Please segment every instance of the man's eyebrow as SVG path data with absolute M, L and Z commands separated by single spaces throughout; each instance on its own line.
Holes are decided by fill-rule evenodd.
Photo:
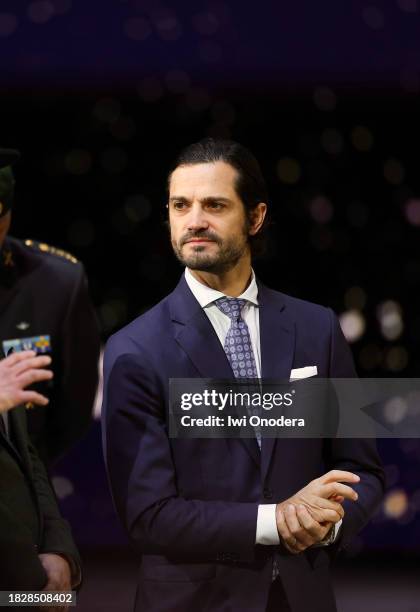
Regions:
M 216 201 L 219 202 L 231 203 L 233 201 L 232 200 L 226 197 L 220 196 L 208 196 L 199 200 L 203 203 L 211 203 Z M 173 196 L 169 198 L 169 202 L 176 201 L 185 202 L 185 203 L 189 201 L 187 197 L 181 196 Z

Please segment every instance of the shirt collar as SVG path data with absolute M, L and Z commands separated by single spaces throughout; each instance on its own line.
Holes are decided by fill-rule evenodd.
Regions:
M 220 297 L 225 297 L 225 294 L 217 290 L 211 288 L 198 281 L 192 274 L 190 270 L 186 266 L 185 271 L 185 279 L 192 293 L 199 303 L 201 307 L 205 308 Z M 256 281 L 255 274 L 252 268 L 252 275 L 250 283 L 246 289 L 238 298 L 240 298 L 250 302 L 257 306 L 258 306 L 258 287 Z

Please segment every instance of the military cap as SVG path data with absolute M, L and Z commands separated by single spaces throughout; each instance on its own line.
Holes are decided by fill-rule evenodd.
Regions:
M 10 209 L 12 205 L 14 196 L 14 188 L 15 180 L 10 166 L 19 159 L 20 154 L 17 150 L 11 149 L 4 149 L 0 148 L 0 217 L 4 216 Z

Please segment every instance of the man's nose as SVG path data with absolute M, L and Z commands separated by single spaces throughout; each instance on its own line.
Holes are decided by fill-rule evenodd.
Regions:
M 187 229 L 191 231 L 191 230 L 206 229 L 208 228 L 209 224 L 204 211 L 199 203 L 194 203 L 191 207 L 190 212 L 188 216 L 187 223 Z

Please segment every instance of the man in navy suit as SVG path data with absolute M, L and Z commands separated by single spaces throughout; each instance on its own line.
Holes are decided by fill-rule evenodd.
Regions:
M 142 556 L 135 606 L 136 611 L 201 612 L 254 611 L 333 612 L 336 608 L 329 572 L 330 560 L 367 522 L 383 498 L 383 473 L 373 440 L 347 439 L 262 439 L 257 435 L 249 439 L 181 439 L 168 436 L 169 378 L 239 379 L 245 377 L 286 380 L 308 370 L 324 378 L 356 377 L 349 349 L 332 310 L 267 289 L 256 277 L 251 266 L 252 256 L 261 248 L 267 223 L 267 193 L 258 163 L 249 151 L 235 142 L 206 139 L 188 147 L 180 154 L 169 177 L 168 219 L 173 250 L 186 269 L 173 293 L 109 339 L 105 353 L 103 421 L 105 459 L 116 508 L 135 548 Z

